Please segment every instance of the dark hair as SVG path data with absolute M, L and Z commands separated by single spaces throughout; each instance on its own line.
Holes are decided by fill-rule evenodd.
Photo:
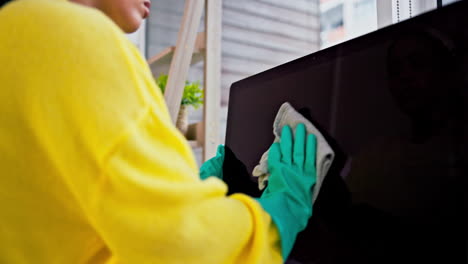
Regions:
M 11 0 L 0 0 L 0 9 L 3 5 L 8 4 L 6 3 L 13 1 Z

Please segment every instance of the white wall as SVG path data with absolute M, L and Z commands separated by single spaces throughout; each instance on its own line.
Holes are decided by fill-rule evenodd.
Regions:
M 146 56 L 146 21 L 143 21 L 143 23 L 141 27 L 134 33 L 130 34 L 127 34 L 127 36 L 137 47 L 144 56 Z

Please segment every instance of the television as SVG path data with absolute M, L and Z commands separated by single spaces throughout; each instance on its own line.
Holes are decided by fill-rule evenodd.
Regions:
M 468 110 L 468 2 L 461 1 L 284 64 L 232 84 L 228 110 L 226 145 L 229 150 L 224 168 L 224 177 L 231 193 L 242 192 L 258 198 L 261 194 L 251 172 L 274 139 L 272 128 L 274 118 L 280 106 L 285 102 L 289 102 L 320 129 L 336 152 L 336 158 L 323 184 L 313 208 L 313 215 L 304 231 L 299 234 L 289 261 L 295 263 L 468 263 L 467 194 Z

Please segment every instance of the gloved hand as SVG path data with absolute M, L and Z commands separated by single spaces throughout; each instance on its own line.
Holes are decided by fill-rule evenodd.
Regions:
M 268 168 L 270 175 L 267 187 L 262 195 L 258 200 L 264 209 L 269 213 L 278 229 L 281 238 L 282 254 L 284 260 L 286 260 L 295 242 L 297 234 L 305 228 L 312 213 L 312 201 L 313 187 L 316 181 L 316 137 L 312 134 L 306 135 L 306 129 L 303 124 L 299 124 L 296 129 L 295 139 L 293 140 L 291 129 L 287 126 L 283 127 L 280 142 L 272 145 L 269 152 L 268 161 Z
M 219 145 L 217 149 L 217 151 L 216 156 L 203 163 L 201 167 L 200 168 L 200 178 L 203 180 L 211 176 L 214 176 L 222 180 L 223 178 L 223 166 L 225 155 L 225 150 L 223 145 Z

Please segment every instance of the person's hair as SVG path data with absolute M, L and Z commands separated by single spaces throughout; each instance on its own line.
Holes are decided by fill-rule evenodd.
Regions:
M 11 0 L 0 0 L 0 8 L 9 2 L 13 1 Z

